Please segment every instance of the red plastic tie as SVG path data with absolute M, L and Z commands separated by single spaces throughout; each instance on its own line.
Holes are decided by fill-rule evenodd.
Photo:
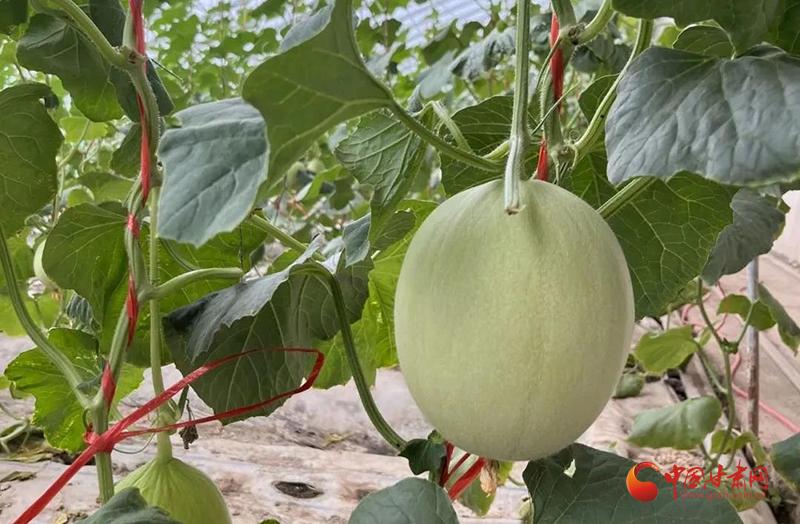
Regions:
M 449 498 L 452 500 L 456 500 L 463 492 L 478 476 L 486 463 L 486 459 L 480 458 L 467 470 L 464 475 L 455 482 L 448 492 Z
M 158 433 L 237 416 L 262 408 L 272 403 L 310 389 L 318 377 L 325 360 L 324 354 L 320 350 L 305 348 L 274 348 L 252 350 L 222 358 L 202 366 L 190 373 L 158 395 L 119 421 L 99 436 L 90 429 L 85 436 L 88 446 L 26 511 L 14 521 L 14 524 L 29 524 L 63 488 L 77 472 L 99 452 L 110 452 L 116 444 L 129 437 L 145 434 Z M 124 431 L 129 427 L 164 404 L 175 395 L 207 373 L 225 364 L 248 355 L 266 351 L 303 353 L 316 355 L 314 366 L 303 384 L 293 390 L 279 394 L 257 403 L 201 418 L 155 428 L 149 428 L 131 431 Z
M 552 55 L 550 63 L 553 85 L 554 100 L 558 100 L 563 96 L 564 74 L 564 59 L 562 49 L 559 47 Z M 559 20 L 554 12 L 551 19 L 550 44 L 551 46 L 555 45 L 558 39 L 560 29 Z
M 138 238 L 140 234 L 140 230 L 138 220 L 134 214 L 130 213 L 127 218 L 126 228 L 130 231 L 134 238 Z
M 101 379 L 101 390 L 107 407 L 111 407 L 116 391 L 116 384 L 114 380 L 113 374 L 108 363 L 106 363 L 103 372 Z
M 548 162 L 548 152 L 546 143 L 545 139 L 542 139 L 539 150 L 537 168 L 536 173 L 536 177 L 538 180 L 547 181 L 548 179 L 548 169 L 549 171 Z

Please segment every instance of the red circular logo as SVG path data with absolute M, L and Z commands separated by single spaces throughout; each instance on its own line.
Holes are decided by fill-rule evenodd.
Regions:
M 658 487 L 655 482 L 649 481 L 642 481 L 637 478 L 637 474 L 644 468 L 648 468 L 661 472 L 657 465 L 651 462 L 642 462 L 632 467 L 629 471 L 626 477 L 626 483 L 627 489 L 632 497 L 641 502 L 649 502 L 655 499 L 658 494 Z

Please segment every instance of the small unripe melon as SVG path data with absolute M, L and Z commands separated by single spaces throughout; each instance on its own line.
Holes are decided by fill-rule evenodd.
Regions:
M 123 478 L 116 486 L 117 491 L 130 487 L 138 488 L 142 496 L 150 505 L 158 507 L 165 511 L 174 519 L 183 524 L 231 524 L 231 518 L 223 497 L 216 485 L 203 472 L 184 462 L 174 458 L 165 459 L 155 458 Z
M 413 398 L 429 422 L 454 445 L 476 455 L 499 460 L 531 460 L 549 455 L 573 443 L 595 420 L 613 392 L 628 354 L 634 320 L 634 305 L 629 270 L 614 233 L 596 211 L 578 197 L 554 185 L 537 181 L 521 182 L 522 211 L 512 216 L 504 213 L 502 182 L 493 181 L 460 193 L 444 202 L 427 218 L 413 238 L 404 261 L 397 286 L 395 309 L 396 340 L 400 365 Z

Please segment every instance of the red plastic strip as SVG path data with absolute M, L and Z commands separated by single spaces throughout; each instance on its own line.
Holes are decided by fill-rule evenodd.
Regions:
M 564 74 L 564 59 L 562 50 L 559 46 L 551 58 L 550 65 L 553 82 L 553 91 L 555 100 L 559 100 L 563 96 Z M 560 28 L 557 16 L 553 13 L 551 20 L 550 43 L 551 46 L 555 45 L 559 35 Z
M 540 144 L 538 160 L 536 174 L 536 179 L 544 181 L 547 181 L 549 176 L 548 171 L 548 163 L 549 163 L 547 146 L 544 138 Z
M 478 476 L 486 463 L 486 459 L 480 458 L 467 470 L 467 472 L 455 482 L 448 492 L 448 494 L 451 500 L 456 500 L 463 492 Z
M 96 453 L 111 450 L 119 442 L 130 437 L 147 433 L 156 433 L 228 418 L 259 409 L 269 404 L 310 389 L 318 377 L 324 363 L 324 354 L 318 350 L 305 348 L 275 348 L 252 350 L 226 357 L 207 364 L 190 373 L 158 395 L 116 423 L 100 436 L 90 431 L 85 437 L 89 445 L 75 460 L 23 514 L 15 520 L 13 524 L 27 524 L 34 519 L 82 467 L 88 463 Z M 199 419 L 156 428 L 150 428 L 126 432 L 125 430 L 165 403 L 189 385 L 207 373 L 227 363 L 245 356 L 264 351 L 287 352 L 315 354 L 316 358 L 314 365 L 305 382 L 297 388 L 254 404 Z
M 101 379 L 101 390 L 106 404 L 109 408 L 112 405 L 116 390 L 116 384 L 114 380 L 113 374 L 108 363 L 106 363 Z

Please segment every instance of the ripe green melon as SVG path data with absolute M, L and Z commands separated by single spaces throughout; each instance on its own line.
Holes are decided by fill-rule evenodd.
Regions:
M 530 460 L 550 455 L 575 441 L 597 417 L 614 390 L 628 353 L 634 321 L 634 307 L 630 277 L 625 258 L 613 232 L 592 208 L 576 196 L 552 184 L 532 180 L 521 184 L 522 212 L 512 216 L 503 212 L 503 184 L 496 180 L 460 193 L 443 203 L 424 222 L 410 244 L 397 285 L 395 309 L 396 340 L 401 368 L 413 397 L 428 421 L 456 446 L 483 457 L 506 460 Z
M 156 506 L 164 510 L 174 519 L 184 524 L 231 524 L 231 518 L 223 497 L 216 485 L 201 471 L 175 458 L 164 459 L 156 458 L 137 469 L 121 480 L 116 487 L 117 492 L 129 487 L 136 487 L 149 505 Z

